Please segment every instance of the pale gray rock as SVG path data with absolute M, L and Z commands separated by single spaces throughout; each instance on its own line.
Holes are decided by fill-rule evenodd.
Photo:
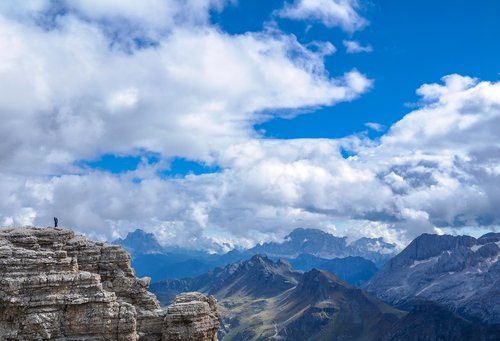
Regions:
M 69 229 L 23 227 L 21 228 L 0 229 L 0 340 L 7 340 L 163 340 L 168 329 L 165 325 L 168 315 L 167 310 L 162 310 L 156 297 L 147 290 L 150 282 L 149 278 L 138 279 L 130 265 L 130 256 L 122 247 L 94 241 L 78 235 Z M 211 314 L 218 317 L 215 305 L 208 305 L 207 309 L 201 311 L 198 321 L 195 310 L 189 320 L 184 320 L 186 331 L 200 329 L 204 326 L 197 323 Z M 216 335 L 213 322 L 205 335 Z M 196 297 L 196 302 L 201 302 L 205 296 Z
M 172 304 L 167 307 L 167 312 L 164 325 L 163 336 L 164 341 L 182 340 L 213 341 L 217 341 L 217 332 L 219 328 L 219 317 L 216 307 L 216 299 L 212 296 L 208 297 L 200 293 L 194 292 L 182 294 L 177 296 Z

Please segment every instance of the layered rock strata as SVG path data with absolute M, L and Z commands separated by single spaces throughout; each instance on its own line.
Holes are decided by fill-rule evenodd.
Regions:
M 172 304 L 167 309 L 163 332 L 163 341 L 180 340 L 217 341 L 217 334 L 219 327 L 219 315 L 217 314 L 216 301 L 213 296 L 208 297 L 200 293 L 194 292 L 182 294 L 177 296 Z
M 130 265 L 130 255 L 119 246 L 93 241 L 66 229 L 22 227 L 24 228 L 0 229 L 0 339 L 5 340 L 157 340 L 171 340 L 169 326 L 173 317 L 168 317 L 168 309 L 162 310 L 155 296 L 147 290 L 149 285 L 149 278 L 138 279 Z M 197 297 L 187 295 L 178 299 L 186 301 L 187 297 L 196 298 L 196 302 L 207 302 L 207 306 L 189 313 L 189 318 L 183 320 L 185 330 L 190 333 L 195 332 L 215 336 L 218 319 L 215 304 L 209 304 L 210 299 L 203 296 Z M 180 338 L 191 335 L 175 332 Z

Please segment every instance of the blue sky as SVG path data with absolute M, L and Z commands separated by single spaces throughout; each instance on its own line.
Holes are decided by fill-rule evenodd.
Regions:
M 314 227 L 351 238 L 381 236 L 402 246 L 420 233 L 480 233 L 499 230 L 500 216 L 496 209 L 500 203 L 500 147 L 497 137 L 500 126 L 500 45 L 499 2 L 491 0 L 469 1 L 267 0 L 221 0 L 67 1 L 36 0 L 20 4 L 11 0 L 0 3 L 0 98 L 1 132 L 0 157 L 0 188 L 9 199 L 0 204 L 0 224 L 9 226 L 49 224 L 56 214 L 62 224 L 100 239 L 114 239 L 140 227 L 155 233 L 163 243 L 220 250 L 228 246 L 250 246 L 259 241 L 278 240 L 297 227 Z
M 360 133 L 376 138 L 415 107 L 420 98 L 414 92 L 422 84 L 439 80 L 443 76 L 454 73 L 490 80 L 500 79 L 500 67 L 498 61 L 500 54 L 500 27 L 498 20 L 500 5 L 497 1 L 483 0 L 473 5 L 471 1 L 416 1 L 371 1 L 361 2 L 359 12 L 370 22 L 367 27 L 355 33 L 344 32 L 339 27 L 326 27 L 312 20 L 301 22 L 280 17 L 275 14 L 283 5 L 282 0 L 264 1 L 241 0 L 220 10 L 213 9 L 210 20 L 222 30 L 231 34 L 243 34 L 250 31 L 258 32 L 268 25 L 276 25 L 294 35 L 303 44 L 319 41 L 330 41 L 338 48 L 337 52 L 325 58 L 325 66 L 332 76 L 355 67 L 376 83 L 370 91 L 354 101 L 331 106 L 320 106 L 300 109 L 309 114 L 286 118 L 278 118 L 255 124 L 255 129 L 268 138 L 290 139 L 297 138 L 338 138 Z M 140 157 L 112 157 L 108 156 L 90 161 L 88 165 L 115 173 L 130 171 L 139 164 Z M 214 168 L 178 157 L 163 174 L 172 175 L 212 173 Z M 372 47 L 374 51 L 367 53 L 348 53 L 343 46 L 343 40 L 355 40 Z M 366 126 L 370 122 L 382 124 L 380 132 Z
M 224 30 L 237 33 L 260 29 L 263 21 L 274 19 L 283 27 L 293 32 L 301 42 L 305 43 L 316 40 L 328 40 L 338 47 L 337 53 L 327 57 L 325 63 L 331 74 L 335 74 L 342 70 L 356 68 L 376 81 L 373 89 L 355 101 L 334 106 L 312 110 L 313 115 L 300 116 L 290 120 L 276 119 L 257 126 L 266 131 L 266 136 L 282 138 L 317 137 L 336 138 L 367 130 L 365 122 L 376 122 L 388 127 L 403 117 L 418 100 L 414 90 L 422 84 L 435 81 L 448 74 L 457 73 L 492 80 L 499 79 L 500 27 L 498 20 L 500 5 L 497 1 L 429 1 L 375 1 L 362 3 L 360 12 L 371 22 L 366 28 L 349 36 L 337 28 L 330 28 L 310 22 L 298 22 L 270 17 L 270 13 L 281 6 L 281 1 L 270 1 L 264 6 L 254 1 L 240 1 L 238 6 L 231 7 L 215 19 Z M 343 48 L 342 41 L 346 39 L 354 39 L 373 46 L 373 53 L 348 54 Z
M 380 136 L 384 131 L 377 131 L 366 126 L 368 122 L 380 123 L 387 129 L 415 107 L 419 99 L 414 90 L 423 84 L 436 81 L 446 75 L 454 73 L 472 76 L 487 80 L 498 80 L 500 76 L 500 38 L 500 26 L 498 19 L 500 4 L 496 1 L 481 0 L 473 5 L 471 1 L 462 0 L 424 1 L 361 1 L 359 13 L 369 21 L 368 27 L 353 33 L 347 33 L 336 27 L 325 27 L 312 20 L 301 22 L 279 17 L 275 13 L 284 5 L 282 0 L 262 1 L 241 0 L 220 10 L 212 10 L 211 21 L 222 30 L 231 34 L 243 34 L 250 31 L 257 32 L 274 22 L 283 30 L 292 34 L 303 44 L 315 41 L 331 41 L 337 48 L 337 52 L 325 58 L 325 66 L 332 76 L 354 67 L 376 82 L 371 90 L 356 100 L 331 106 L 301 108 L 307 114 L 289 118 L 277 118 L 254 125 L 255 129 L 262 133 L 264 137 L 285 139 L 302 138 L 338 138 L 362 132 L 373 138 Z M 215 168 L 181 158 L 175 160 L 164 173 L 173 175 L 211 173 Z M 97 168 L 117 172 L 131 170 L 130 165 L 139 163 L 139 158 L 115 158 L 107 157 L 89 163 Z M 356 40 L 362 44 L 372 46 L 373 51 L 368 53 L 347 53 L 342 43 L 345 40 Z

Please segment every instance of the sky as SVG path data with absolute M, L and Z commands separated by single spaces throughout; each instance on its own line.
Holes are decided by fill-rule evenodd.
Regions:
M 58 216 L 60 225 L 102 240 L 112 240 L 138 228 L 155 233 L 163 244 L 220 251 L 281 239 L 296 227 L 317 228 L 352 239 L 377 236 L 401 246 L 422 233 L 480 234 L 500 229 L 500 94 L 500 2 L 493 0 L 405 0 L 142 0 L 22 0 L 0 1 L 0 192 L 0 226 L 51 225 L 53 216 Z

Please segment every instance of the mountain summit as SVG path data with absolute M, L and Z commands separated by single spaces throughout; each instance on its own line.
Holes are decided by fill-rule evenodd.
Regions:
M 285 237 L 284 241 L 280 243 L 272 242 L 257 245 L 248 251 L 254 253 L 262 253 L 274 257 L 295 258 L 302 254 L 309 254 L 318 257 L 328 259 L 339 257 L 360 256 L 372 261 L 380 266 L 397 252 L 396 245 L 385 242 L 382 238 L 368 238 L 364 237 L 349 244 L 346 237 L 338 237 L 318 229 L 304 228 L 297 228 Z
M 111 243 L 123 246 L 126 250 L 134 256 L 141 254 L 150 254 L 161 253 L 164 251 L 162 246 L 159 243 L 154 234 L 146 232 L 140 229 L 136 229 L 135 231 L 127 234 L 126 238 L 122 239 L 116 239 Z

